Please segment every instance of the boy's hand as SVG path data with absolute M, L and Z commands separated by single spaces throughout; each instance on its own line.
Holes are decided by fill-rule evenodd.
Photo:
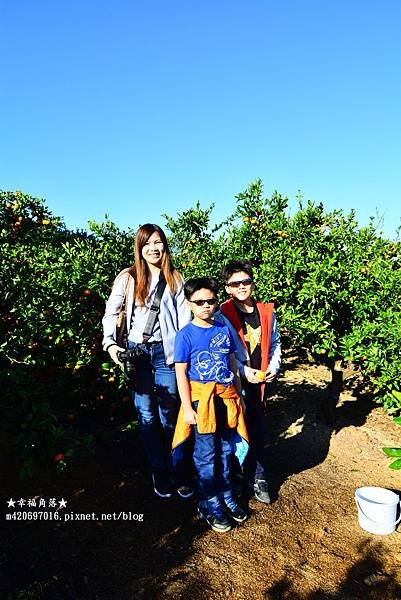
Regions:
M 263 377 L 263 371 L 246 367 L 244 371 L 246 378 L 249 382 L 253 384 L 268 383 L 272 382 L 276 378 L 276 373 L 268 368 Z
M 276 373 L 275 372 L 270 370 L 270 368 L 267 369 L 266 374 L 265 381 L 268 383 L 272 382 L 276 377 Z
M 183 419 L 184 417 L 184 422 L 195 425 L 197 422 L 197 413 L 191 408 L 187 408 L 189 409 L 184 410 Z
M 255 375 L 258 373 L 258 370 L 247 367 L 246 366 L 244 370 L 245 376 L 246 378 L 249 383 L 256 384 L 260 384 L 262 380 Z

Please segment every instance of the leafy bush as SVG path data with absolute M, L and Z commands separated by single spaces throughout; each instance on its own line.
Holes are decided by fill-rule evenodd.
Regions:
M 298 209 L 292 218 L 288 213 L 288 200 L 275 192 L 271 198 L 263 198 L 262 182 L 258 180 L 236 197 L 237 205 L 233 214 L 223 223 L 210 230 L 209 225 L 212 207 L 204 212 L 199 206 L 167 220 L 179 263 L 186 277 L 207 273 L 219 276 L 222 264 L 237 258 L 248 258 L 254 263 L 257 294 L 262 301 L 274 301 L 281 329 L 292 344 L 307 348 L 315 359 L 327 365 L 331 369 L 333 377 L 332 395 L 338 397 L 341 383 L 334 385 L 343 364 L 350 361 L 360 369 L 376 399 L 388 410 L 395 412 L 401 411 L 401 405 L 392 392 L 401 390 L 400 319 L 399 307 L 400 295 L 400 243 L 385 239 L 376 232 L 372 222 L 368 227 L 360 228 L 356 222 L 354 210 L 345 216 L 340 209 L 327 213 L 322 205 L 298 198 Z M 201 242 L 196 244 L 196 236 L 200 236 Z
M 100 345 L 102 336 L 100 325 L 105 299 L 117 272 L 132 262 L 133 232 L 120 232 L 113 223 L 106 221 L 102 226 L 91 222 L 91 233 L 67 231 L 60 218 L 53 217 L 43 201 L 23 194 L 6 192 L 0 194 L 0 279 L 2 287 L 0 334 L 0 376 L 7 401 L 7 415 L 14 424 L 27 471 L 31 471 L 33 458 L 41 462 L 52 462 L 55 454 L 68 452 L 55 413 L 59 411 L 72 415 L 95 411 L 108 412 L 121 400 L 121 383 L 119 371 L 105 356 Z M 13 418 L 13 410 L 18 419 Z
M 392 469 L 397 470 L 401 469 L 401 447 L 386 447 L 382 449 L 386 455 L 392 458 L 397 458 L 388 466 Z M 393 419 L 393 420 L 397 425 L 401 425 L 401 417 Z M 397 393 L 396 394 L 398 401 L 401 401 L 401 394 Z
M 175 216 L 165 215 L 174 262 L 185 278 L 207 274 L 219 278 L 222 266 L 231 259 L 246 258 L 254 263 L 257 294 L 262 301 L 274 301 L 281 330 L 287 343 L 307 348 L 312 356 L 330 367 L 334 376 L 347 361 L 360 370 L 377 401 L 393 415 L 401 412 L 401 357 L 399 346 L 401 335 L 401 318 L 399 307 L 401 296 L 400 243 L 384 239 L 372 225 L 360 229 L 352 211 L 347 216 L 340 210 L 326 212 L 322 206 L 298 197 L 298 208 L 291 217 L 288 200 L 275 191 L 271 198 L 264 198 L 262 182 L 258 179 L 236 197 L 236 207 L 226 220 L 212 227 L 213 205 L 204 210 L 198 205 Z M 120 270 L 133 262 L 133 230 L 121 231 L 108 220 L 101 224 L 90 222 L 90 232 L 67 230 L 61 218 L 53 215 L 42 200 L 17 192 L 0 192 L 0 280 L 2 287 L 0 334 L 0 381 L 4 395 L 3 411 L 15 432 L 27 475 L 37 463 L 54 463 L 54 457 L 68 457 L 73 445 L 68 432 L 78 415 L 111 415 L 120 405 L 123 396 L 121 374 L 101 348 L 101 317 L 113 279 Z

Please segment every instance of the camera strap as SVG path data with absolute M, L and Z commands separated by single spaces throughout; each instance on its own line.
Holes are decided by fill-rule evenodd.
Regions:
M 154 298 L 151 306 L 146 324 L 143 333 L 143 343 L 147 343 L 151 336 L 153 328 L 157 318 L 160 311 L 160 305 L 162 296 L 164 292 L 166 286 L 166 282 L 164 277 L 162 271 L 161 271 Z

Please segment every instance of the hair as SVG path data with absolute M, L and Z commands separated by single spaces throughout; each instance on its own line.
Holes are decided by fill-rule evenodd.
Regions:
M 164 246 L 164 251 L 161 266 L 161 271 L 171 292 L 174 293 L 177 289 L 177 283 L 179 276 L 173 265 L 167 239 L 165 233 L 158 225 L 148 223 L 141 226 L 137 231 L 135 238 L 135 264 L 130 270 L 134 277 L 135 281 L 135 295 L 137 300 L 143 305 L 148 297 L 151 280 L 150 270 L 145 260 L 142 255 L 142 250 L 144 246 L 153 233 L 157 232 Z
M 253 266 L 251 262 L 247 260 L 235 260 L 225 265 L 222 271 L 222 276 L 226 285 L 228 281 L 234 273 L 245 272 L 253 280 Z
M 184 294 L 186 299 L 190 300 L 193 294 L 201 289 L 205 289 L 210 290 L 217 298 L 218 289 L 219 287 L 217 282 L 214 278 L 206 277 L 199 277 L 190 279 L 185 283 L 184 288 Z

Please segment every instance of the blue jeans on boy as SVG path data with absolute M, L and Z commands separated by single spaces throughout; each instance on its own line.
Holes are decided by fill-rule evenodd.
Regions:
M 153 473 L 166 474 L 171 470 L 171 462 L 170 457 L 172 441 L 180 404 L 178 396 L 174 366 L 166 366 L 162 341 L 145 344 L 128 343 L 130 348 L 140 345 L 145 355 L 137 360 L 137 367 L 136 390 L 132 394 L 138 415 L 140 433 L 145 452 Z
M 214 399 L 215 404 L 216 424 L 216 433 L 199 433 L 196 425 L 194 426 L 195 442 L 193 457 L 196 473 L 196 490 L 199 501 L 207 500 L 224 493 L 231 491 L 232 487 L 230 476 L 230 458 L 232 450 L 232 440 L 235 430 L 227 427 L 227 410 L 223 400 L 217 396 Z M 198 402 L 193 402 L 193 409 L 197 410 Z

